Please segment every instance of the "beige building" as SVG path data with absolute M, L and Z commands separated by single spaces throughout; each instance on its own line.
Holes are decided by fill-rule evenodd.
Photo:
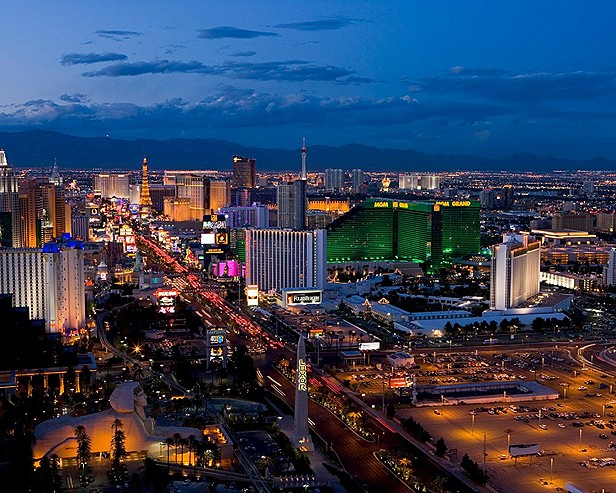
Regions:
M 166 197 L 164 199 L 164 214 L 172 221 L 189 221 L 195 219 L 194 212 L 191 208 L 191 202 L 190 198 Z
M 345 213 L 350 210 L 350 198 L 342 199 L 332 199 L 328 197 L 324 198 L 320 198 L 308 199 L 308 210 L 322 211 L 329 212 L 333 212 L 340 215 Z
M 613 233 L 616 231 L 616 213 L 612 212 L 613 213 L 597 213 L 596 218 L 596 230 L 604 232 Z
M 210 211 L 206 211 L 206 215 L 208 212 L 215 213 L 221 209 L 228 206 L 231 202 L 230 183 L 225 180 L 210 180 L 209 185 L 209 207 Z
M 130 198 L 130 176 L 127 174 L 100 173 L 93 176 L 93 189 L 95 194 L 100 193 L 102 198 L 110 198 L 114 197 L 119 198 Z
M 573 230 L 590 232 L 594 232 L 594 219 L 592 214 L 584 213 L 577 214 L 573 213 L 557 213 L 552 218 L 552 230 Z

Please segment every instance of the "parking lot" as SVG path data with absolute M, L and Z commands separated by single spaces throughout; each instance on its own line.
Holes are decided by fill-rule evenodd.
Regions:
M 483 351 L 483 361 L 490 363 L 487 368 L 497 368 L 499 360 L 501 374 L 523 379 L 531 378 L 559 392 L 561 396 L 558 400 L 511 403 L 505 397 L 492 404 L 408 408 L 400 407 L 395 416 L 402 418 L 411 416 L 422 424 L 432 435 L 435 441 L 442 436 L 450 450 L 455 450 L 453 461 L 459 462 L 465 453 L 482 466 L 484 459 L 491 482 L 499 491 L 511 491 L 510 485 L 515 483 L 519 491 L 537 492 L 564 489 L 566 482 L 571 481 L 590 491 L 616 491 L 616 468 L 611 459 L 616 459 L 616 395 L 610 393 L 614 385 L 614 379 L 604 373 L 586 369 L 572 363 L 562 348 L 546 361 L 546 351 L 507 352 L 496 355 L 490 351 Z M 513 458 L 509 455 L 509 444 L 540 444 L 541 456 Z M 440 374 L 437 378 L 447 380 L 447 374 Z M 420 363 L 421 371 L 430 372 L 424 365 Z M 434 377 L 423 375 L 422 380 Z

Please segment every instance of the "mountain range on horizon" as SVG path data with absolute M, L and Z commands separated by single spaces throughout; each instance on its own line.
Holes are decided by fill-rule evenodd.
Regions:
M 232 169 L 232 155 L 239 155 L 257 159 L 257 171 L 299 171 L 301 167 L 300 149 L 250 147 L 224 140 L 214 139 L 124 140 L 105 137 L 80 137 L 47 130 L 30 130 L 18 132 L 0 132 L 0 148 L 4 149 L 10 164 L 17 168 L 24 167 L 51 167 L 55 159 L 59 168 L 88 169 L 139 169 L 143 156 L 147 156 L 150 169 L 209 169 L 223 171 Z M 308 171 L 322 171 L 327 168 L 360 169 L 367 171 L 385 170 L 394 172 L 487 171 L 616 170 L 616 161 L 600 158 L 581 161 L 523 153 L 497 158 L 488 158 L 469 155 L 429 154 L 410 149 L 390 149 L 351 143 L 341 146 L 314 145 L 308 147 Z

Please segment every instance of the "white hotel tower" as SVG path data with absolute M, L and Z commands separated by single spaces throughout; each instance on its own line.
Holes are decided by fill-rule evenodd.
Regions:
M 280 290 L 284 288 L 304 288 L 308 287 L 323 289 L 326 277 L 326 230 L 300 231 L 273 229 L 247 229 L 246 234 L 246 272 L 247 284 L 257 284 L 260 291 Z
M 13 304 L 17 307 L 28 307 L 31 319 L 45 319 L 45 332 L 58 332 L 68 328 L 79 328 L 85 326 L 85 297 L 84 252 L 80 242 L 70 240 L 60 248 L 56 243 L 47 243 L 43 249 L 37 248 L 0 249 L 0 294 L 13 294 Z
M 490 310 L 507 310 L 515 307 L 540 292 L 540 272 L 541 254 L 540 243 L 527 235 L 517 235 L 511 234 L 503 236 L 503 243 L 492 246 L 490 298 Z

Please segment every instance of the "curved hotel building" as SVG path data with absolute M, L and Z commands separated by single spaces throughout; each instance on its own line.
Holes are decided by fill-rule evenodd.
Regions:
M 415 202 L 378 198 L 371 198 L 354 207 L 348 212 L 330 224 L 327 229 L 327 263 L 337 263 L 359 261 L 410 261 L 422 263 L 429 261 L 432 269 L 438 269 L 443 263 L 460 256 L 476 253 L 480 250 L 480 205 L 478 201 L 454 200 L 444 200 L 432 202 Z

